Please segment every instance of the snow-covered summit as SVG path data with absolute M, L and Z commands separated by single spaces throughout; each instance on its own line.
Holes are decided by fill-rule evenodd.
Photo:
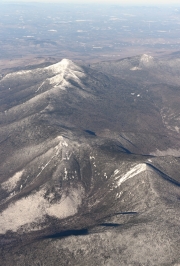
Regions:
M 45 70 L 49 70 L 55 73 L 59 73 L 63 71 L 63 72 L 70 69 L 70 70 L 81 71 L 82 71 L 81 68 L 74 63 L 72 63 L 74 62 L 68 59 L 62 59 L 61 61 L 55 64 L 49 66 L 45 68 Z
M 56 86 L 63 88 L 64 90 L 67 84 L 69 87 L 69 79 L 74 80 L 80 84 L 81 82 L 81 78 L 85 76 L 83 69 L 70 60 L 68 59 L 64 59 L 59 62 L 45 68 L 44 69 L 45 72 L 48 72 L 48 74 L 53 75 L 52 77 L 48 79 L 51 85 L 52 84 L 57 84 L 54 86 L 58 87 Z
M 82 68 L 77 65 L 72 61 L 68 59 L 63 59 L 59 62 L 44 68 L 40 68 L 29 70 L 23 70 L 15 72 L 10 73 L 4 76 L 1 80 L 3 82 L 7 80 L 13 80 L 13 82 L 18 81 L 19 84 L 19 80 L 25 81 L 27 84 L 28 80 L 30 83 L 32 79 L 32 77 L 35 82 L 42 81 L 44 82 L 44 80 L 49 79 L 53 79 L 58 75 L 60 75 L 58 80 L 60 80 L 60 81 L 64 78 L 72 77 L 76 79 L 84 76 L 84 72 Z
M 147 54 L 143 54 L 140 59 L 140 66 L 142 64 L 146 66 L 150 65 L 154 62 L 154 58 L 151 56 Z

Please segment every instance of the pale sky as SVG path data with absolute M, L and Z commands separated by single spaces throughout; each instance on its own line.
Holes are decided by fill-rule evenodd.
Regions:
M 42 2 L 49 3 L 85 3 L 107 3 L 114 4 L 112 3 L 121 4 L 128 4 L 137 5 L 135 4 L 142 5 L 147 5 L 151 4 L 155 5 L 176 4 L 180 5 L 180 0 L 50 0 L 52 1 L 48 0 L 0 0 L 1 3 L 14 2 L 37 2 L 44 3 Z

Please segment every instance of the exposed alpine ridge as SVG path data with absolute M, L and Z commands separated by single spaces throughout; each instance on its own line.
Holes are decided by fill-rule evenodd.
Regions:
M 179 265 L 179 240 L 180 158 L 180 95 L 179 84 L 180 60 L 160 61 L 148 55 L 143 55 L 118 61 L 104 62 L 88 66 L 76 64 L 70 60 L 66 59 L 44 68 L 36 68 L 9 73 L 1 77 L 0 84 L 0 235 L 0 265 L 145 265 Z

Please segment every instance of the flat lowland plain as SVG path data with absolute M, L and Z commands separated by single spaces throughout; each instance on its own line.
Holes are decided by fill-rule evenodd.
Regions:
M 180 30 L 180 22 L 179 9 L 174 6 L 170 7 L 132 7 L 117 5 L 88 5 L 50 4 L 43 4 L 43 9 L 41 4 L 36 3 L 30 4 L 5 4 L 0 4 L 0 13 L 1 17 L 0 30 L 0 70 L 6 72 L 8 68 L 29 65 L 39 64 L 48 61 L 51 63 L 57 62 L 64 58 L 69 58 L 76 62 L 84 62 L 88 63 L 125 58 L 125 57 L 138 55 L 146 53 L 156 57 L 161 57 L 168 53 L 174 53 L 180 49 L 180 39 L 177 37 Z

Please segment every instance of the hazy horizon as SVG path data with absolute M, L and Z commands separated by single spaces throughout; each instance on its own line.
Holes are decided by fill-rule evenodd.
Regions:
M 110 0 L 103 1 L 105 0 L 89 0 L 85 1 L 81 0 L 51 0 L 53 1 L 47 0 L 8 0 L 2 0 L 1 4 L 2 3 L 41 3 L 69 3 L 76 4 L 80 3 L 87 4 L 91 3 L 108 4 L 114 4 L 133 5 L 178 5 L 180 4 L 179 1 L 175 0 L 174 1 L 166 0 L 159 0 L 157 4 L 157 1 L 155 0 L 149 0 L 145 1 L 141 0 L 137 1 L 127 0 L 119 0 L 121 1 L 114 0 L 110 1 Z

